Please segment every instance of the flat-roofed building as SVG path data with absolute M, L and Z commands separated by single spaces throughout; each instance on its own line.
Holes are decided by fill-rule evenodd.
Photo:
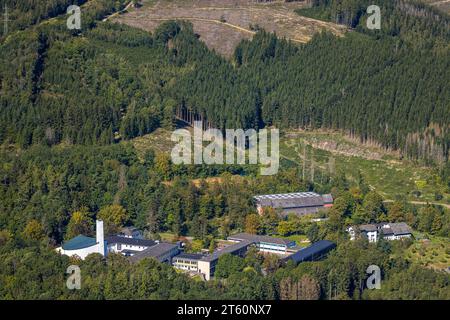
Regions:
M 286 254 L 288 249 L 296 246 L 295 241 L 278 238 L 267 236 L 248 234 L 250 233 L 240 233 L 228 237 L 227 240 L 234 242 L 239 242 L 244 240 L 253 242 L 258 250 L 262 252 L 274 253 L 279 254 Z
M 197 266 L 198 268 L 198 272 L 203 274 L 206 280 L 210 280 L 211 276 L 213 276 L 218 259 L 223 255 L 227 253 L 243 257 L 250 246 L 256 247 L 260 252 L 280 254 L 288 254 L 296 245 L 295 241 L 272 237 L 268 236 L 254 235 L 247 233 L 240 233 L 228 237 L 227 240 L 235 243 L 202 258 L 198 260 Z
M 326 240 L 321 240 L 316 242 L 305 248 L 300 250 L 293 254 L 283 259 L 284 262 L 292 261 L 296 264 L 307 261 L 317 261 L 323 258 L 327 255 L 329 251 L 333 250 L 336 246 L 336 244 L 330 241 Z
M 215 267 L 217 263 L 219 258 L 225 254 L 230 254 L 243 257 L 247 251 L 249 246 L 253 245 L 255 243 L 247 240 L 243 240 L 220 250 L 218 250 L 213 253 L 209 255 L 205 256 L 198 261 L 198 272 L 204 275 L 206 280 L 210 280 L 213 275 L 215 271 Z
M 172 258 L 172 264 L 175 268 L 186 271 L 193 272 L 198 272 L 198 262 L 205 256 L 201 254 L 183 253 L 181 253 Z
M 273 194 L 255 196 L 254 198 L 258 212 L 261 216 L 264 212 L 265 208 L 274 208 L 280 215 L 284 217 L 290 214 L 295 214 L 299 216 L 307 214 L 316 213 L 320 210 L 330 208 L 333 204 L 333 199 L 330 194 L 322 195 L 312 192 L 301 192 L 297 193 Z
M 172 263 L 172 258 L 179 254 L 179 246 L 175 244 L 161 242 L 149 248 L 135 254 L 129 258 L 131 262 L 137 262 L 143 259 L 152 257 L 156 259 L 161 262 L 166 262 L 170 264 Z
M 181 254 L 173 258 L 173 263 L 175 267 L 185 270 L 196 271 L 201 274 L 203 274 L 206 280 L 210 280 L 214 274 L 216 265 L 220 257 L 226 254 L 230 254 L 243 257 L 250 246 L 256 247 L 260 252 L 267 253 L 273 253 L 290 257 L 301 249 L 296 246 L 295 241 L 288 240 L 274 237 L 259 235 L 255 235 L 247 233 L 240 233 L 228 237 L 227 241 L 235 243 L 225 247 L 210 254 L 199 258 L 199 255 L 195 255 Z
M 142 251 L 147 249 L 157 244 L 155 241 L 151 240 L 142 239 L 122 236 L 115 235 L 117 236 L 111 236 L 106 239 L 107 242 L 108 252 L 120 253 L 126 256 L 131 256 Z

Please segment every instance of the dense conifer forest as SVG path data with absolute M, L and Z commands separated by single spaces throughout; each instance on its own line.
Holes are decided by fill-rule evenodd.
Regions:
M 449 18 L 423 5 L 402 1 L 376 1 L 383 5 L 386 22 L 380 31 L 365 30 L 365 0 L 333 1 L 315 0 L 311 9 L 298 11 L 303 15 L 347 24 L 351 30 L 342 39 L 327 33 L 318 34 L 306 45 L 296 45 L 263 31 L 238 46 L 232 59 L 228 60 L 211 51 L 200 41 L 188 22 L 165 22 L 152 34 L 138 29 L 102 21 L 104 17 L 124 8 L 126 0 L 54 1 L 6 1 L 14 21 L 9 34 L 0 39 L 0 299 L 404 299 L 450 299 L 448 273 L 433 271 L 431 263 L 417 264 L 406 253 L 415 250 L 411 241 L 371 244 L 364 240 L 350 242 L 343 227 L 353 224 L 406 221 L 416 232 L 434 239 L 448 239 L 450 235 L 450 213 L 446 208 L 429 205 L 419 207 L 400 200 L 388 204 L 363 180 L 347 181 L 344 171 L 323 179 L 321 185 L 304 179 L 298 167 L 284 168 L 276 176 L 260 177 L 256 166 L 196 166 L 174 165 L 168 155 L 150 150 L 140 157 L 129 140 L 152 132 L 159 127 L 173 129 L 176 106 L 184 106 L 204 116 L 219 128 L 328 128 L 339 129 L 366 142 L 381 143 L 385 148 L 400 149 L 403 155 L 430 164 L 444 164 L 442 179 L 448 179 L 450 171 L 448 164 L 450 137 L 450 39 Z M 123 226 L 133 225 L 145 231 L 146 237 L 156 239 L 167 233 L 177 239 L 189 236 L 196 239 L 187 250 L 214 249 L 216 240 L 238 231 L 280 236 L 304 236 L 313 242 L 323 239 L 335 240 L 338 248 L 322 261 L 283 266 L 272 256 L 262 257 L 251 251 L 244 259 L 226 255 L 219 261 L 215 281 L 205 282 L 174 271 L 171 267 L 150 259 L 132 265 L 125 257 L 92 255 L 84 261 L 77 261 L 55 253 L 54 248 L 63 241 L 81 233 L 92 236 L 95 218 L 102 218 L 111 234 Z M 294 192 L 299 190 L 333 194 L 335 202 L 326 222 L 319 224 L 293 216 L 283 219 L 272 212 L 262 217 L 257 215 L 252 198 L 256 194 Z M 72 263 L 80 264 L 86 277 L 81 291 L 66 291 L 64 285 L 66 267 Z M 383 268 L 383 286 L 381 290 L 368 290 L 364 286 L 367 264 L 377 264 Z M 72 3 L 83 5 L 82 31 L 66 29 L 65 8 Z M 220 177 L 220 183 L 212 183 L 204 178 Z
M 342 39 L 325 33 L 317 36 L 306 45 L 297 46 L 262 31 L 251 41 L 243 41 L 236 50 L 234 59 L 230 62 L 209 51 L 196 37 L 190 25 L 185 23 L 166 23 L 153 35 L 127 27 L 88 20 L 82 32 L 70 34 L 64 28 L 64 21 L 40 24 L 25 31 L 12 34 L 1 43 L 1 124 L 0 141 L 17 143 L 24 148 L 36 143 L 56 144 L 64 141 L 77 144 L 107 144 L 116 142 L 118 137 L 127 139 L 147 133 L 162 125 L 170 126 L 174 107 L 183 105 L 203 115 L 220 128 L 259 128 L 272 125 L 282 128 L 338 128 L 365 141 L 382 143 L 386 148 L 399 149 L 408 157 L 444 162 L 448 161 L 449 143 L 450 60 L 449 49 L 450 29 L 447 16 L 420 6 L 416 8 L 411 4 L 387 1 L 384 19 L 388 21 L 380 31 L 368 31 L 364 26 L 363 1 L 336 1 L 331 5 L 326 2 L 306 11 L 308 15 L 339 16 L 339 21 L 355 28 Z M 96 12 L 89 15 L 93 19 L 99 14 L 119 10 L 110 1 L 97 1 L 105 7 L 98 8 L 90 3 L 85 6 Z
M 32 25 L 34 25 L 46 19 L 55 17 L 66 12 L 68 6 L 72 4 L 79 5 L 85 4 L 86 0 L 49 0 L 45 1 L 29 0 L 2 0 L 1 7 L 2 13 L 7 7 L 9 21 L 8 26 L 9 31 L 23 30 Z

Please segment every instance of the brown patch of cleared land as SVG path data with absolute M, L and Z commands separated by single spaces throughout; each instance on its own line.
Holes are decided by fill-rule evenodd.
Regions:
M 172 132 L 163 128 L 159 128 L 152 133 L 143 136 L 132 139 L 131 142 L 135 149 L 139 158 L 143 160 L 145 153 L 151 149 L 158 153 L 166 153 L 170 154 L 171 150 L 176 144 L 171 140 L 171 136 Z
M 423 0 L 423 2 L 424 2 L 439 10 L 448 14 L 450 14 L 450 0 Z
M 203 182 L 207 184 L 208 185 L 218 185 L 223 183 L 225 178 L 221 177 L 209 177 L 207 178 L 191 179 L 191 183 L 196 187 L 200 187 Z M 234 182 L 241 182 L 246 179 L 248 178 L 244 176 L 235 175 L 231 175 L 230 174 L 229 179 Z M 172 186 L 174 182 L 175 181 L 163 181 L 162 183 L 167 186 Z
M 306 3 L 302 1 L 287 3 L 283 1 L 276 1 L 265 3 L 260 3 L 250 0 L 162 0 L 158 1 L 144 1 L 141 8 L 130 8 L 126 13 L 116 16 L 112 20 L 146 30 L 151 31 L 155 30 L 162 22 L 170 20 L 186 20 L 191 22 L 196 33 L 200 35 L 200 39 L 206 43 L 208 47 L 225 56 L 230 57 L 241 40 L 252 38 L 256 30 L 250 26 L 258 26 L 270 32 L 275 32 L 278 36 L 286 38 L 297 43 L 304 43 L 310 40 L 314 34 L 323 30 L 327 30 L 337 35 L 343 35 L 346 30 L 344 26 L 300 16 L 293 11 L 296 9 L 305 7 Z

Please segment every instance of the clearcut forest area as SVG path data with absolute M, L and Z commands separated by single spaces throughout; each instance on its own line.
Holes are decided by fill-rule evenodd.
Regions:
M 326 30 L 336 35 L 341 35 L 348 29 L 344 26 L 301 16 L 295 13 L 296 9 L 305 7 L 305 2 L 294 2 L 274 1 L 262 2 L 243 0 L 197 0 L 177 1 L 164 0 L 160 1 L 146 1 L 144 6 L 134 10 L 127 10 L 126 14 L 119 15 L 114 17 L 115 21 L 146 30 L 152 31 L 164 21 L 175 20 L 191 21 L 195 33 L 199 35 L 201 40 L 206 43 L 209 48 L 227 57 L 232 56 L 237 45 L 244 39 L 251 39 L 259 28 L 275 33 L 280 37 L 289 39 L 297 43 L 304 43 L 310 40 L 313 35 L 319 31 Z

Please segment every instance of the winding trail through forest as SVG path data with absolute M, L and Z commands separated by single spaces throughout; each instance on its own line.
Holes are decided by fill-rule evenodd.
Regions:
M 259 25 L 258 21 L 267 14 L 270 14 L 270 22 L 267 27 L 271 29 L 274 23 L 282 22 L 281 26 L 281 34 L 286 33 L 283 37 L 295 43 L 303 44 L 308 42 L 312 36 L 311 31 L 307 28 L 327 29 L 340 36 L 345 32 L 345 28 L 330 22 L 322 21 L 299 15 L 292 10 L 295 7 L 277 7 L 271 8 L 266 6 L 256 7 L 254 5 L 230 6 L 214 1 L 205 5 L 196 6 L 183 3 L 157 1 L 148 6 L 134 10 L 131 1 L 123 11 L 108 16 L 102 21 L 113 20 L 110 18 L 116 18 L 121 23 L 129 24 L 135 27 L 145 28 L 146 23 L 153 26 L 155 22 L 165 21 L 182 20 L 194 22 L 200 24 L 212 24 L 236 30 L 246 35 L 254 36 L 257 32 L 247 25 L 247 20 L 251 18 L 251 23 L 255 23 Z M 292 27 L 287 30 L 295 29 L 295 32 L 286 32 L 286 23 Z M 218 16 L 223 13 L 226 17 L 226 20 Z M 229 16 L 230 12 L 236 13 Z
M 441 0 L 443 1 L 439 1 L 431 3 L 429 4 L 432 6 L 439 5 L 447 3 L 450 3 L 450 0 Z
M 448 204 L 434 202 L 418 201 L 407 201 L 408 203 L 418 205 L 425 205 L 429 204 L 439 206 L 446 207 L 444 208 L 450 209 L 450 205 Z M 395 201 L 393 200 L 388 199 L 383 201 L 385 203 L 392 203 Z
M 251 30 L 246 29 L 240 26 L 214 19 L 201 18 L 193 17 L 182 17 L 176 16 L 178 17 L 162 18 L 140 18 L 122 17 L 121 19 L 124 21 L 140 20 L 141 21 L 171 21 L 176 20 L 197 21 L 214 23 L 218 24 L 233 28 L 238 30 L 244 32 L 254 35 L 256 34 L 256 32 Z M 309 41 L 301 39 L 303 40 L 293 38 L 289 38 L 290 41 L 301 43 L 306 43 Z
M 114 17 L 122 13 L 127 11 L 133 4 L 133 1 L 130 1 L 125 7 L 125 8 L 110 15 L 106 17 L 102 20 L 104 22 L 109 20 L 109 19 Z

